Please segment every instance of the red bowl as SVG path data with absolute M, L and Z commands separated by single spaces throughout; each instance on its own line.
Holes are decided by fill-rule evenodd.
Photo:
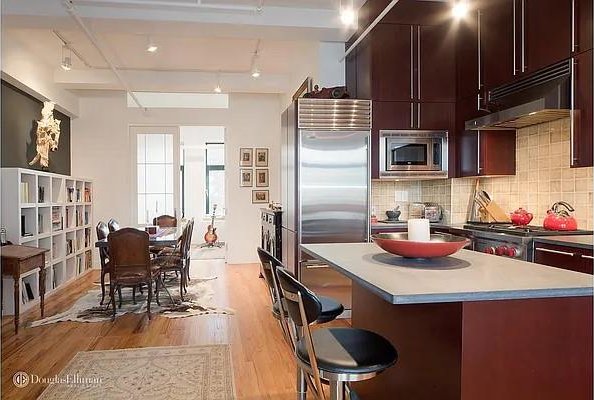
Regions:
M 470 240 L 466 238 L 448 234 L 430 234 L 430 242 L 417 242 L 409 241 L 407 233 L 398 234 L 392 233 L 381 233 L 372 235 L 373 242 L 388 253 L 408 258 L 427 258 L 444 257 L 455 253 L 470 244 Z

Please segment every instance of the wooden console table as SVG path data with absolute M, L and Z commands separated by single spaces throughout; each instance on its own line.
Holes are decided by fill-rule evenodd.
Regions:
M 15 334 L 18 334 L 19 322 L 19 313 L 21 300 L 20 275 L 40 267 L 39 276 L 39 289 L 41 316 L 43 319 L 44 315 L 45 275 L 45 253 L 50 250 L 40 248 L 20 245 L 8 245 L 0 248 L 1 257 L 2 275 L 12 277 L 14 281 L 14 314 Z

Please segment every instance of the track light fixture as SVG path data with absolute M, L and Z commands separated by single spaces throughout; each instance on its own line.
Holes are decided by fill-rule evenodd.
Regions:
M 464 18 L 467 14 L 469 10 L 469 6 L 467 2 L 464 0 L 459 0 L 454 3 L 454 4 L 452 8 L 452 16 L 456 19 L 460 19 Z
M 67 71 L 71 70 L 72 66 L 72 54 L 71 50 L 67 45 L 63 45 L 62 48 L 62 55 L 61 68 Z
M 147 44 L 146 51 L 150 53 L 155 53 L 158 49 L 158 47 L 149 35 L 147 42 Z
M 255 50 L 252 57 L 251 64 L 250 72 L 252 77 L 254 78 L 258 78 L 261 76 L 261 72 L 257 65 L 259 56 L 259 50 L 261 41 L 258 39 Z
M 340 14 L 340 18 L 343 24 L 347 26 L 350 26 L 354 24 L 356 19 L 356 16 L 354 8 L 353 0 L 340 0 L 340 8 L 339 12 Z
M 216 94 L 222 93 L 221 83 L 220 72 L 220 70 L 217 74 L 217 81 L 216 85 L 213 90 Z

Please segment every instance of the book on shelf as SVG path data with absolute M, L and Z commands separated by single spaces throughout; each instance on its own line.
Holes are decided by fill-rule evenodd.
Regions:
M 52 208 L 52 229 L 55 231 L 64 229 L 63 228 L 63 224 L 64 220 L 61 211 L 59 207 L 56 207 Z
M 88 225 L 89 223 L 89 212 L 87 211 L 85 211 L 84 216 L 84 225 Z
M 54 273 L 52 277 L 52 289 L 55 289 L 57 285 L 56 279 L 56 275 L 54 270 Z
M 84 202 L 90 203 L 91 201 L 91 189 L 89 188 L 85 188 L 84 191 Z
M 21 182 L 20 185 L 20 193 L 21 203 L 29 203 L 29 183 L 27 182 Z
M 81 191 L 80 189 L 76 189 L 76 202 L 80 202 L 82 201 L 81 196 Z
M 92 268 L 92 254 L 91 250 L 87 250 L 85 253 L 85 269 L 89 269 Z
M 26 290 L 27 298 L 28 300 L 32 300 L 34 299 L 34 295 L 30 284 L 29 282 L 24 282 L 24 285 Z
M 38 214 L 38 233 L 40 234 L 44 232 L 44 227 L 43 225 L 44 219 L 42 214 Z
M 73 253 L 74 251 L 74 243 L 72 239 L 67 239 L 66 242 L 66 254 L 69 255 Z
M 40 203 L 44 203 L 45 201 L 45 189 L 43 186 L 39 186 L 38 189 L 38 202 Z
M 70 187 L 68 188 L 67 189 L 67 201 L 70 202 L 74 202 L 75 189 L 74 187 Z

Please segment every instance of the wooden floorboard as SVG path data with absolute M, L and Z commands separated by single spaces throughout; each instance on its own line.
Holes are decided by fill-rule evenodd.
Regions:
M 13 385 L 12 378 L 15 372 L 23 371 L 43 377 L 51 377 L 60 372 L 78 351 L 104 350 L 142 347 L 231 343 L 231 348 L 235 382 L 238 399 L 247 400 L 265 399 L 278 400 L 294 400 L 295 364 L 291 353 L 282 336 L 278 323 L 271 315 L 269 300 L 263 280 L 258 278 L 258 266 L 254 264 L 236 265 L 225 265 L 222 260 L 192 261 L 193 275 L 218 277 L 213 283 L 215 290 L 215 305 L 233 308 L 237 312 L 234 316 L 210 315 L 176 319 L 169 319 L 156 315 L 149 321 L 145 315 L 124 315 L 114 322 L 92 323 L 64 322 L 33 328 L 22 325 L 18 336 L 14 335 L 12 317 L 2 317 L 2 374 L 1 381 L 2 399 L 34 399 L 44 390 L 45 384 L 30 384 L 21 390 Z M 98 273 L 91 273 L 46 300 L 46 316 L 65 310 L 92 287 L 98 278 Z M 40 318 L 39 310 L 32 310 L 21 317 L 23 324 Z M 346 326 L 348 322 L 341 320 L 331 324 L 335 326 Z

